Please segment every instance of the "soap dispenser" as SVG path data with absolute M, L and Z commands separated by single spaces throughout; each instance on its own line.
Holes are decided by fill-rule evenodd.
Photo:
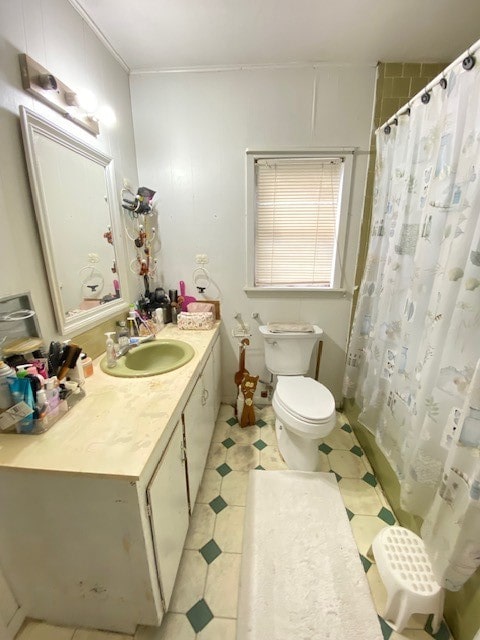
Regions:
M 107 337 L 106 344 L 106 348 L 107 368 L 114 368 L 117 364 L 115 348 L 114 342 L 111 336 L 116 334 L 114 332 L 106 332 L 105 334 Z

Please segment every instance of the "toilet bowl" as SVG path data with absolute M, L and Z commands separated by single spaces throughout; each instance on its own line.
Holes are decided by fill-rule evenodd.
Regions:
M 310 378 L 302 376 L 279 376 L 272 401 L 272 406 L 276 417 L 275 428 L 279 449 L 285 461 L 289 468 L 306 471 L 318 471 L 320 462 L 318 447 L 322 440 L 331 432 L 335 425 L 336 419 L 334 398 L 330 391 L 322 384 Z
M 324 385 L 313 379 L 303 376 L 309 369 L 311 355 L 314 347 L 321 338 L 323 331 L 315 325 L 311 325 L 311 330 L 304 331 L 305 325 L 301 323 L 302 331 L 293 330 L 282 332 L 270 330 L 269 326 L 260 326 L 259 330 L 265 341 L 265 361 L 267 369 L 277 377 L 272 403 L 276 419 L 275 427 L 279 450 L 290 469 L 309 471 L 319 471 L 320 460 L 319 444 L 333 429 L 336 421 L 335 402 L 332 394 Z

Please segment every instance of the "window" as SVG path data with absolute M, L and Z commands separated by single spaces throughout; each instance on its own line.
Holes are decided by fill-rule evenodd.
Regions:
M 352 157 L 352 152 L 340 154 L 262 154 L 248 153 L 249 245 L 250 269 L 249 285 L 258 288 L 295 288 L 332 289 L 341 287 L 341 266 L 348 206 Z

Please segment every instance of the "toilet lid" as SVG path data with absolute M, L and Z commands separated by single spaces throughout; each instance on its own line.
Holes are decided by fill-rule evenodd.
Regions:
M 301 420 L 314 422 L 317 423 L 329 420 L 335 411 L 335 402 L 332 394 L 325 386 L 311 378 L 300 376 L 279 376 L 277 381 L 276 392 L 277 399 L 289 413 Z

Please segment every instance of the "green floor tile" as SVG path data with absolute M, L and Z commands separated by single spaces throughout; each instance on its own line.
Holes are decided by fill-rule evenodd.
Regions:
M 330 446 L 325 443 L 321 443 L 318 447 L 318 450 L 328 455 L 333 450 Z
M 372 565 L 372 562 L 367 558 L 361 554 L 359 554 L 365 572 L 366 574 Z
M 227 449 L 231 447 L 235 444 L 235 442 L 232 438 L 228 438 L 223 441 L 222 442 L 222 443 Z
M 255 424 L 259 427 L 263 427 L 267 425 L 267 423 L 261 419 L 258 419 Z
M 347 508 L 346 507 L 347 516 L 348 514 L 348 519 L 351 521 L 355 514 Z
M 205 560 L 207 564 L 211 564 L 222 552 L 222 551 L 213 538 L 207 543 L 199 550 Z
M 430 615 L 427 620 L 425 627 L 425 631 L 431 635 L 435 640 L 451 640 L 451 635 L 444 621 L 443 620 L 437 633 L 433 634 L 431 624 L 433 620 L 433 615 Z
M 265 470 L 265 468 L 263 466 L 259 465 L 256 468 L 255 466 L 255 470 Z
M 344 423 L 346 424 L 342 425 L 341 429 L 347 432 L 348 433 L 352 433 L 352 431 L 353 431 L 351 427 L 348 423 Z
M 238 424 L 238 422 L 237 418 L 233 417 L 229 419 L 225 422 L 231 426 Z
M 264 449 L 267 445 L 265 442 L 260 439 L 261 440 L 257 440 L 253 445 L 254 446 L 260 451 Z
M 330 473 L 333 473 L 335 475 L 337 482 L 341 482 L 340 481 L 342 478 L 342 476 L 336 472 L 332 470 L 330 470 Z
M 353 454 L 359 457 L 362 457 L 364 454 L 363 450 L 359 447 L 360 446 L 354 445 L 350 450 Z
M 204 599 L 200 599 L 187 613 L 187 617 L 189 621 L 195 632 L 195 633 L 199 633 L 214 617 L 210 609 Z
M 368 472 L 361 478 L 363 479 L 366 483 L 373 487 L 376 487 L 378 483 L 374 475 Z
M 224 463 L 215 469 L 223 478 L 225 476 L 232 471 L 231 467 L 226 463 Z
M 222 511 L 222 510 L 228 506 L 224 499 L 221 496 L 217 496 L 216 498 L 212 500 L 209 504 L 213 511 L 217 514 Z
M 391 511 L 387 509 L 383 506 L 382 508 L 377 515 L 381 520 L 390 525 L 393 525 L 395 522 L 395 518 Z
M 378 617 L 382 633 L 384 640 L 389 640 L 393 632 L 393 629 L 386 623 L 384 619 L 379 616 Z

